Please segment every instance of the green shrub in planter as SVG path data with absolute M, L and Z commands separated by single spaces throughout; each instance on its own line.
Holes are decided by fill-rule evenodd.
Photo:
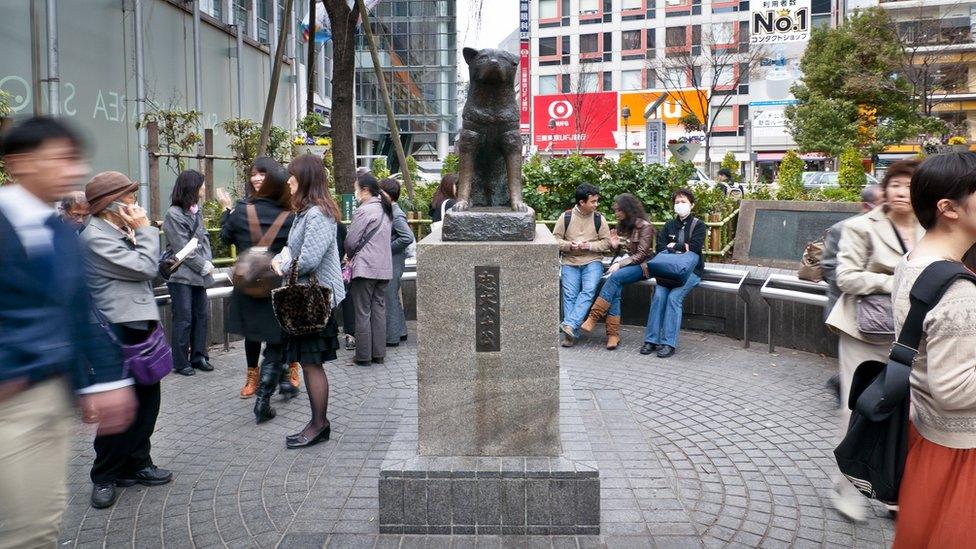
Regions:
M 859 193 L 862 188 L 866 185 L 866 177 L 860 155 L 856 148 L 849 146 L 841 153 L 838 180 L 839 186 L 851 192 Z
M 789 150 L 785 155 L 780 165 L 779 174 L 779 188 L 777 194 L 777 199 L 784 200 L 797 200 L 802 198 L 804 194 L 804 190 L 802 186 L 802 175 L 804 164 L 802 160 L 794 150 Z

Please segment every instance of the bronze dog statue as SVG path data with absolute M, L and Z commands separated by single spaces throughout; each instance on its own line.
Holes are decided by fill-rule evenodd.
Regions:
M 512 54 L 502 50 L 463 48 L 463 56 L 469 67 L 470 82 L 468 95 L 462 116 L 463 123 L 456 142 L 456 150 L 459 157 L 459 178 L 457 190 L 457 201 L 453 211 L 465 211 L 472 207 L 487 207 L 508 206 L 515 212 L 527 211 L 522 199 L 521 171 L 522 157 L 522 140 L 519 123 L 519 108 L 514 87 L 519 60 Z

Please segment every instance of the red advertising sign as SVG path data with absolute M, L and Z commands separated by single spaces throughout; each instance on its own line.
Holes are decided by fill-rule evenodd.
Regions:
M 520 47 L 520 125 L 523 134 L 528 134 L 530 127 L 530 100 L 531 96 L 530 89 L 530 44 L 528 40 L 522 40 Z
M 617 112 L 618 94 L 614 92 L 599 92 L 595 93 L 562 94 L 533 97 L 533 143 L 541 150 L 600 149 L 614 149 L 616 145 L 613 133 L 618 130 L 618 119 Z

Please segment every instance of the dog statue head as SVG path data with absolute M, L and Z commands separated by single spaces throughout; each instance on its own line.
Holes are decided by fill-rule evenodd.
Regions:
M 484 83 L 495 84 L 514 83 L 519 62 L 516 56 L 506 51 L 488 48 L 479 50 L 472 48 L 466 47 L 462 50 L 464 58 L 469 67 L 469 75 L 471 83 Z

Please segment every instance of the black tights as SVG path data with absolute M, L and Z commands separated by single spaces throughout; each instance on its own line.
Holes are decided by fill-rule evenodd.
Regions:
M 258 367 L 260 363 L 262 341 L 245 340 L 244 344 L 246 357 L 246 363 L 248 368 L 254 368 Z
M 301 433 L 307 438 L 311 438 L 317 435 L 328 424 L 327 413 L 329 394 L 329 383 L 326 373 L 322 364 L 302 364 L 303 373 L 312 413 L 312 418 Z

